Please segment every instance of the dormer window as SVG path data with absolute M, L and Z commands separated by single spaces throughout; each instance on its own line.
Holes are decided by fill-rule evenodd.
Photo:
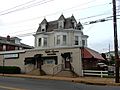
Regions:
M 75 21 L 74 23 L 74 28 L 75 30 L 77 25 Z
M 58 28 L 64 28 L 64 21 L 59 21 L 58 24 Z
M 45 32 L 46 30 L 46 25 L 44 24 L 42 25 L 41 26 L 41 32 Z
M 64 26 L 65 19 L 63 14 L 59 17 L 58 22 L 58 28 L 61 29 L 62 28 L 63 30 Z
M 77 26 L 76 22 L 72 22 L 72 25 L 73 29 L 76 29 L 76 24 Z

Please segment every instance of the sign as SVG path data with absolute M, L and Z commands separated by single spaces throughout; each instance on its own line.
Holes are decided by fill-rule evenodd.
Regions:
M 13 53 L 9 54 L 4 54 L 4 59 L 10 59 L 19 58 L 19 54 L 18 53 L 14 54 Z
M 51 50 L 47 50 L 44 52 L 48 54 L 46 55 L 56 55 L 57 51 L 58 52 L 60 51 Z

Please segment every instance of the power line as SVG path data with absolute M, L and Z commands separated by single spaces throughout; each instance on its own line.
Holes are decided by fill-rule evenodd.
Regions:
M 17 23 L 23 23 L 23 22 L 27 22 L 27 21 L 33 21 L 33 20 L 36 20 L 36 19 L 43 18 L 44 16 L 51 16 L 61 12 L 61 11 L 58 11 L 54 13 L 51 13 L 51 14 L 47 14 L 48 15 L 40 16 L 41 17 L 31 18 L 31 19 L 22 20 L 22 21 L 14 22 L 9 24 L 17 24 Z M 91 6 L 86 8 L 82 8 L 78 10 L 81 10 L 82 9 L 83 11 L 84 9 L 89 9 L 94 7 L 104 6 L 104 5 L 107 5 L 112 3 L 105 3 L 105 4 L 100 4 L 95 6 Z M 82 21 L 83 19 L 91 18 L 96 16 L 97 17 L 97 16 L 101 16 L 101 15 L 108 14 L 108 13 L 102 13 L 102 14 L 98 14 L 98 15 L 91 16 L 86 18 L 81 18 Z M 62 10 L 67 12 L 67 11 L 70 11 L 71 9 L 76 8 L 76 7 L 68 8 L 69 9 L 63 10 Z M 89 4 L 90 2 L 88 2 Z M 83 6 L 84 4 L 82 4 Z M 77 7 L 79 7 L 77 6 Z M 80 6 L 80 5 L 79 5 Z
M 4 14 L 3 15 L 14 11 L 18 10 L 18 11 L 22 9 L 26 9 L 34 6 L 40 5 L 41 1 L 42 2 L 47 0 L 38 1 L 40 2 L 32 3 L 33 2 L 37 1 L 36 0 L 32 0 L 32 1 L 27 2 L 23 4 L 15 6 L 11 8 L 0 12 L 1 13 L 2 13 Z M 95 0 L 91 0 L 93 1 L 90 1 L 84 4 L 87 4 L 93 2 Z M 11 9 L 15 9 L 17 10 L 10 11 L 8 10 L 13 10 Z M 24 5 L 29 4 L 31 5 L 26 6 Z M 52 1 L 54 0 L 49 0 Z M 3 13 L 4 12 L 5 12 L 7 13 Z M 49 2 L 48 0 L 47 2 Z M 32 4 L 30 4 L 31 2 Z M 17 7 L 18 9 L 16 9 Z M 5 11 L 9 11 L 7 12 Z M 24 7 L 21 7 L 22 6 Z M 21 8 L 18 8 L 19 7 Z
M 0 14 L 0 16 L 4 15 L 18 11 L 30 8 L 36 6 L 44 4 L 55 0 L 50 0 L 46 1 L 44 0 L 44 2 L 41 2 L 41 1 L 27 6 L 16 9 L 12 11 L 9 11 L 5 13 Z
M 18 5 L 8 9 L 1 11 L 0 12 L 1 13 L 14 9 L 25 5 L 36 1 L 37 0 L 32 0 L 23 4 Z

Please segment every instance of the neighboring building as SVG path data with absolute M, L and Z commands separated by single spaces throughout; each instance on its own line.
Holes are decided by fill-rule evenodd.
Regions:
M 82 46 L 87 47 L 87 40 L 88 36 L 83 34 L 83 27 L 80 22 L 78 24 L 73 15 L 71 17 L 67 18 L 66 18 L 62 15 L 61 15 L 58 20 L 48 22 L 45 18 L 42 22 L 41 22 L 37 31 L 35 35 L 34 34 L 35 38 L 35 48 L 40 48 L 38 49 L 47 48 L 51 48 L 66 47 L 73 47 L 77 46 L 82 47 Z
M 115 63 L 115 55 L 114 51 L 110 51 L 103 54 L 105 54 L 106 61 L 107 60 L 109 65 L 114 65 Z M 119 60 L 120 62 L 120 51 L 118 51 Z
M 10 37 L 9 35 L 6 37 L 0 37 L 0 51 L 5 51 L 18 50 L 27 49 L 31 49 L 34 47 L 21 43 L 20 41 L 22 40 L 17 37 Z
M 105 54 L 108 61 L 111 59 L 111 56 L 115 57 L 115 55 L 114 51 L 109 51 L 111 52 L 106 52 Z M 118 55 L 120 59 L 120 51 L 118 51 Z
M 102 62 L 106 61 L 105 60 L 100 54 L 101 53 L 96 52 L 96 51 L 89 48 L 82 48 L 82 57 L 83 69 L 97 69 L 97 63 Z

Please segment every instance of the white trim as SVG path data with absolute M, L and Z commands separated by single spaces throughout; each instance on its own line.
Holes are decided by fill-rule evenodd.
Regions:
M 39 50 L 37 51 L 41 50 L 40 51 L 46 50 L 57 49 L 70 49 L 77 48 L 81 48 L 81 46 L 62 46 L 54 47 L 55 46 L 49 48 L 49 47 L 42 48 L 40 47 L 36 47 L 35 49 L 28 49 L 25 51 L 32 51 Z
M 25 53 L 27 51 L 25 50 L 17 50 L 13 51 L 4 51 L 0 52 L 0 55 L 13 53 Z

